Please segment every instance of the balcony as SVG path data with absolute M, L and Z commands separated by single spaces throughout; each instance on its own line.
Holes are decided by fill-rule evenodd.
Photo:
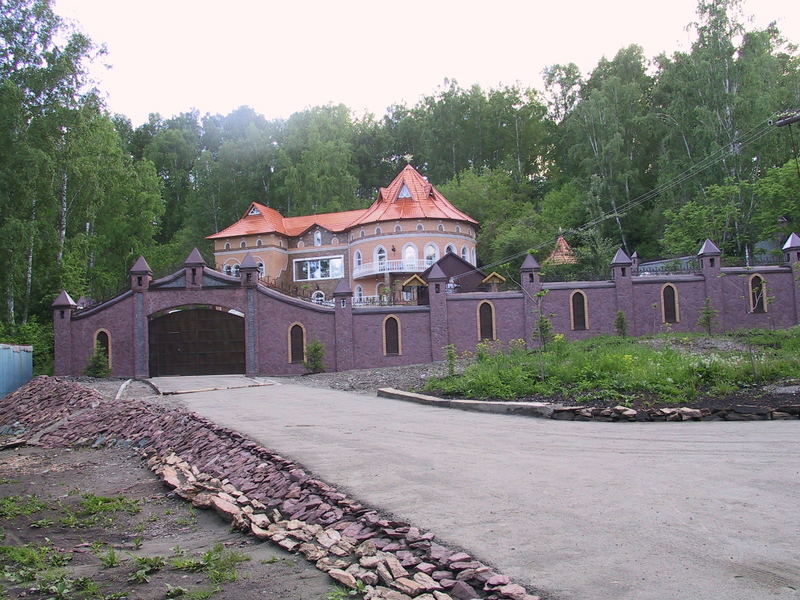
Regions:
M 367 263 L 363 263 L 359 266 L 353 267 L 353 278 L 356 279 L 384 273 L 412 273 L 423 272 L 436 261 L 422 259 L 416 260 L 408 260 L 398 259 L 396 260 L 389 260 Z

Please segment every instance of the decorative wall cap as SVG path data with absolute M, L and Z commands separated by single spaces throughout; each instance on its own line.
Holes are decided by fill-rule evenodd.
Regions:
M 437 263 L 432 266 L 427 278 L 429 282 L 432 281 L 445 281 L 449 278 Z
M 631 265 L 632 261 L 630 257 L 626 254 L 622 248 L 619 248 L 613 258 L 611 264 L 613 266 L 624 266 Z
M 240 271 L 249 269 L 253 270 L 257 270 L 259 269 L 258 265 L 253 257 L 251 253 L 248 252 L 245 256 L 240 266 Z
M 152 275 L 152 271 L 149 265 L 144 257 L 140 256 L 131 268 L 129 272 L 135 275 Z
M 337 285 L 333 293 L 334 297 L 341 296 L 352 296 L 353 292 L 349 285 L 347 278 L 342 278 Z
M 699 251 L 697 255 L 700 256 L 717 256 L 721 255 L 721 251 L 710 239 L 706 239 Z
M 206 266 L 206 263 L 196 246 L 187 257 L 184 262 L 184 266 Z
M 800 249 L 800 236 L 793 232 L 790 235 L 785 243 L 782 248 L 785 251 L 791 250 Z
M 75 302 L 65 290 L 62 290 L 58 297 L 53 301 L 52 306 L 54 308 L 69 308 L 73 309 L 77 306 Z
M 538 262 L 535 257 L 531 254 L 527 254 L 521 266 L 520 270 L 525 271 L 531 270 L 536 271 L 540 270 L 541 268 Z

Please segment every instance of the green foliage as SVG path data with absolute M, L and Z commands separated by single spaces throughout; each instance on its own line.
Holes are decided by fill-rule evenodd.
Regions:
M 237 577 L 236 565 L 251 559 L 245 554 L 223 549 L 223 545 L 218 543 L 199 557 L 177 557 L 172 560 L 172 565 L 175 569 L 193 572 L 205 572 L 212 582 L 218 584 L 227 582 L 236 581 Z
M 12 496 L 0 497 L 0 518 L 5 519 L 11 519 L 23 515 L 27 516 L 50 508 L 47 504 L 34 494 L 23 496 Z
M 645 401 L 691 402 L 700 394 L 714 395 L 759 382 L 795 376 L 800 366 L 800 327 L 787 330 L 762 332 L 741 332 L 734 335 L 735 339 L 747 341 L 749 351 L 715 353 L 700 355 L 673 349 L 668 341 L 680 338 L 669 337 L 659 338 L 665 342 L 656 347 L 629 338 L 601 337 L 581 341 L 552 343 L 545 351 L 531 353 L 519 347 L 487 356 L 466 369 L 462 375 L 429 380 L 427 389 L 447 394 L 476 398 L 512 399 L 521 397 L 562 395 L 573 401 L 601 400 L 615 402 L 639 398 Z M 544 361 L 545 377 L 541 377 L 540 359 Z
M 149 576 L 165 567 L 166 562 L 164 558 L 160 556 L 147 557 L 147 556 L 142 557 L 134 556 L 135 563 L 134 570 L 129 576 L 127 580 L 129 582 L 140 584 L 149 582 Z
M 83 374 L 90 377 L 103 378 L 110 376 L 110 369 L 105 349 L 98 343 L 97 343 L 86 367 L 83 372 Z
M 119 565 L 121 561 L 119 556 L 114 548 L 110 547 L 107 551 L 103 553 L 99 552 L 96 555 L 100 561 L 103 568 L 111 568 L 115 567 Z
M 312 373 L 320 373 L 325 371 L 324 360 L 325 348 L 323 343 L 319 340 L 315 340 L 306 345 L 306 359 L 302 365 Z
M 707 335 L 711 335 L 713 326 L 719 311 L 713 308 L 710 298 L 705 298 L 703 306 L 700 310 L 697 325 L 701 327 L 705 330 Z
M 0 322 L 0 343 L 19 345 L 31 345 L 33 349 L 33 369 L 35 375 L 51 374 L 53 366 L 53 334 L 52 323 L 40 321 L 37 317 L 33 317 L 25 323 L 14 324 Z
M 455 371 L 456 361 L 458 356 L 455 344 L 449 344 L 445 346 L 444 345 L 443 349 L 445 353 L 445 357 L 447 365 L 448 376 L 455 376 Z
M 617 335 L 623 338 L 627 337 L 628 328 L 626 316 L 623 310 L 618 310 L 615 315 L 614 325 L 615 331 Z

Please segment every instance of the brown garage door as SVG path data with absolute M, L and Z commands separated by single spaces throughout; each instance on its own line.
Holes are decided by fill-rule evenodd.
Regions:
M 151 318 L 149 325 L 149 376 L 231 374 L 245 373 L 245 350 L 244 319 L 227 311 L 210 308 L 188 308 Z

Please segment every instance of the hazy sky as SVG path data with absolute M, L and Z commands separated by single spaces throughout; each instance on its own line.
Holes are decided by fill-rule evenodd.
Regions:
M 96 42 L 107 46 L 106 67 L 94 69 L 110 110 L 126 115 L 138 126 L 153 111 L 166 117 L 195 108 L 202 113 L 225 113 L 246 104 L 268 118 L 285 117 L 305 107 L 340 101 L 356 111 L 370 110 L 380 116 L 392 102 L 414 103 L 422 96 L 434 92 L 447 76 L 465 87 L 477 82 L 486 88 L 508 83 L 541 88 L 541 72 L 548 64 L 574 62 L 586 73 L 604 56 L 611 58 L 620 48 L 635 43 L 642 46 L 647 57 L 686 48 L 692 36 L 685 27 L 695 19 L 696 0 L 538 1 L 407 0 L 403 2 L 380 0 L 265 0 L 259 1 L 237 0 L 55 0 L 56 12 L 75 23 Z M 754 26 L 762 27 L 774 19 L 787 39 L 800 44 L 800 4 L 795 0 L 744 0 L 744 15 L 754 15 Z

